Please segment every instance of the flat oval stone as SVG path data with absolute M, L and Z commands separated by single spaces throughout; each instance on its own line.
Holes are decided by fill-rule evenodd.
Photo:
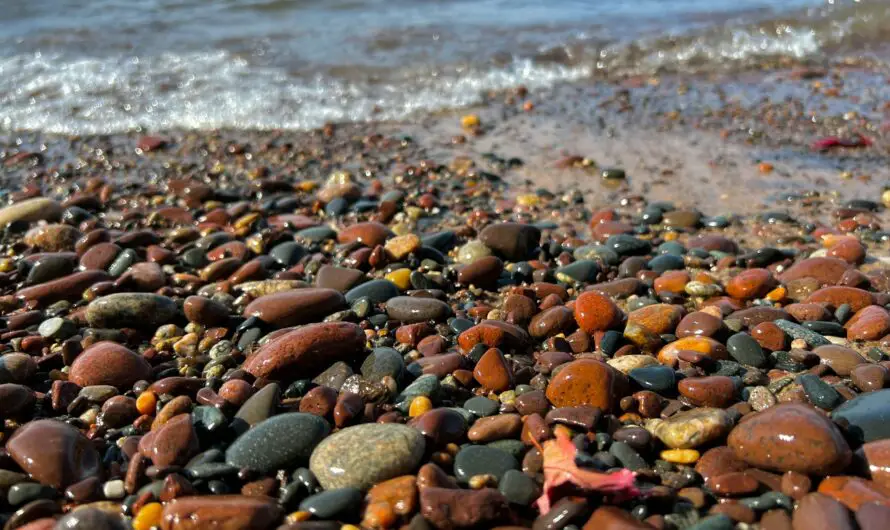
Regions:
M 308 497 L 301 502 L 299 506 L 300 511 L 308 512 L 320 519 L 331 519 L 343 517 L 347 517 L 359 510 L 362 502 L 362 492 L 356 488 L 350 487 L 327 490 Z
M 489 447 L 472 445 L 463 447 L 457 454 L 454 461 L 454 469 L 455 475 L 459 481 L 465 484 L 475 475 L 494 475 L 499 481 L 508 470 L 519 469 L 519 464 L 514 457 L 503 451 Z
M 377 423 L 357 425 L 340 430 L 323 440 L 312 453 L 310 460 L 310 469 L 325 489 L 355 487 L 363 491 L 380 482 L 412 472 L 419 466 L 426 447 L 424 437 L 418 430 L 404 425 L 392 423 L 384 424 Z
M 400 289 L 391 281 L 383 279 L 378 279 L 369 281 L 351 289 L 345 294 L 346 303 L 351 304 L 360 298 L 367 297 L 374 304 L 387 302 L 390 299 L 400 295 Z
M 315 278 L 316 287 L 334 289 L 341 292 L 345 292 L 360 282 L 364 275 L 360 270 L 330 265 L 324 265 L 318 271 Z
M 329 434 L 330 426 L 323 418 L 312 414 L 295 412 L 282 414 L 272 417 L 257 424 L 236 439 L 226 451 L 226 462 L 233 465 L 258 471 L 262 473 L 271 473 L 281 469 L 290 469 L 307 462 L 314 448 Z
M 98 385 L 110 385 L 122 390 L 130 389 L 136 381 L 150 379 L 152 374 L 151 366 L 144 358 L 121 345 L 110 341 L 103 341 L 94 344 L 78 355 L 71 366 L 69 374 L 69 380 L 83 387 Z
M 735 360 L 741 364 L 757 367 L 762 367 L 766 365 L 767 359 L 760 344 L 748 334 L 743 332 L 732 335 L 727 341 L 727 349 L 730 356 Z
M 645 428 L 658 438 L 668 447 L 674 449 L 690 449 L 721 439 L 732 429 L 732 420 L 724 409 L 702 407 L 678 413 L 666 419 L 650 419 L 645 424 Z
M 102 328 L 154 328 L 173 319 L 179 311 L 177 303 L 171 298 L 151 293 L 116 293 L 96 299 L 87 306 L 86 317 L 91 327 Z
M 183 309 L 186 318 L 191 322 L 206 326 L 223 326 L 228 322 L 229 316 L 229 308 L 224 304 L 215 300 L 201 296 L 190 296 L 184 300 Z
M 0 209 L 0 227 L 4 227 L 9 224 L 16 221 L 32 222 L 42 220 L 56 220 L 61 216 L 63 209 L 59 202 L 48 198 L 39 197 L 18 202 Z
M 17 430 L 6 444 L 6 449 L 12 459 L 35 480 L 43 484 L 62 489 L 99 473 L 101 464 L 99 455 L 92 443 L 79 431 L 73 427 L 60 421 L 47 419 L 29 422 Z
M 385 376 L 389 376 L 399 380 L 403 373 L 405 366 L 403 357 L 395 349 L 387 347 L 373 348 L 371 353 L 362 364 L 360 369 L 363 376 L 368 379 L 376 381 L 381 379 Z
M 815 257 L 801 260 L 797 262 L 790 267 L 779 276 L 780 281 L 786 284 L 793 281 L 805 278 L 815 278 L 821 286 L 830 285 L 836 285 L 845 272 L 850 268 L 850 264 L 841 259 L 830 257 Z
M 578 326 L 583 330 L 589 333 L 594 333 L 598 331 L 605 331 L 617 326 L 623 320 L 624 316 L 622 312 L 608 296 L 592 291 L 581 294 L 575 302 L 574 315 Z
M 386 304 L 386 312 L 390 318 L 406 323 L 411 323 L 427 321 L 439 321 L 445 318 L 451 314 L 451 309 L 449 305 L 443 301 L 432 298 L 424 298 L 404 296 L 398 296 L 388 300 Z
M 322 321 L 327 316 L 346 307 L 346 301 L 343 295 L 336 290 L 323 288 L 304 288 L 269 294 L 256 299 L 247 306 L 244 311 L 244 317 L 255 316 L 276 327 L 288 327 Z
M 365 335 L 361 328 L 356 324 L 344 322 L 329 322 L 303 326 L 284 334 L 261 347 L 245 361 L 241 368 L 256 377 L 281 380 L 315 375 L 335 362 L 355 359 L 364 353 Z
M 753 466 L 781 472 L 793 471 L 805 474 L 823 475 L 840 472 L 848 466 L 851 460 L 851 451 L 839 429 L 824 415 L 811 406 L 797 403 L 783 403 L 750 416 L 736 426 L 730 434 L 727 442 L 738 458 Z
M 442 446 L 446 444 L 462 440 L 467 432 L 467 422 L 462 415 L 453 409 L 443 408 L 437 408 L 424 413 L 412 420 L 409 425 L 417 429 L 435 446 Z
M 804 302 L 809 303 L 818 303 L 837 308 L 844 304 L 848 304 L 854 311 L 858 311 L 874 303 L 874 297 L 872 293 L 858 288 L 842 286 L 833 286 L 829 287 L 825 287 L 811 294 Z
M 817 347 L 812 352 L 820 358 L 820 364 L 828 365 L 837 375 L 844 376 L 849 376 L 856 367 L 867 362 L 862 356 L 853 349 L 838 345 L 831 344 Z
M 528 258 L 530 254 L 538 245 L 541 235 L 540 229 L 532 225 L 506 222 L 493 224 L 484 228 L 479 234 L 479 238 L 486 246 L 510 261 L 518 261 Z
M 264 497 L 237 495 L 203 495 L 177 498 L 165 504 L 161 519 L 161 530 L 200 530 L 204 529 L 227 530 L 253 529 L 266 530 L 273 528 L 282 518 L 282 510 L 274 500 Z
M 610 411 L 617 402 L 628 393 L 628 386 L 625 376 L 607 364 L 591 359 L 581 359 L 563 365 L 547 386 L 546 394 L 548 399 L 557 407 L 588 405 L 597 407 L 604 411 Z
M 842 425 L 847 434 L 856 440 L 863 443 L 890 438 L 890 388 L 862 394 L 842 404 L 832 412 L 832 417 L 835 421 Z

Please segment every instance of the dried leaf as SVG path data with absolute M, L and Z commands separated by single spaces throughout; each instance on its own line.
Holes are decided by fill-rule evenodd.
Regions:
M 625 469 L 610 474 L 606 474 L 580 468 L 576 465 L 575 460 L 577 449 L 568 436 L 562 429 L 556 429 L 556 439 L 544 442 L 542 451 L 544 480 L 542 496 L 535 502 L 541 514 L 545 514 L 550 510 L 552 502 L 551 494 L 554 489 L 565 483 L 571 483 L 583 489 L 607 494 L 619 501 L 637 496 L 641 494 L 634 484 L 635 472 Z

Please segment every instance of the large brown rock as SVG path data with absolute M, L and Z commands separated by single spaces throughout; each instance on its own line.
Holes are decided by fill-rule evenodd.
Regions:
M 798 403 L 788 403 L 775 406 L 746 418 L 733 429 L 728 438 L 728 443 L 737 457 L 752 466 L 780 472 L 794 471 L 805 474 L 822 475 L 841 472 L 850 464 L 852 452 L 840 431 L 828 417 L 811 406 Z
M 33 421 L 18 429 L 6 444 L 6 449 L 12 459 L 35 480 L 43 484 L 59 488 L 63 488 L 92 476 L 96 476 L 100 470 L 100 458 L 92 443 L 80 431 L 61 421 L 45 419 Z
M 327 316 L 346 307 L 345 297 L 337 290 L 325 288 L 304 288 L 270 294 L 260 297 L 249 304 L 244 311 L 244 317 L 255 316 L 277 327 L 288 327 L 322 321 Z
M 77 357 L 71 366 L 69 374 L 69 380 L 83 387 L 95 385 L 110 385 L 122 390 L 129 390 L 136 381 L 150 379 L 152 374 L 151 367 L 145 359 L 122 345 L 108 341 L 101 341 L 89 347 Z
M 161 530 L 267 530 L 275 527 L 282 515 L 282 510 L 271 498 L 236 495 L 220 495 L 218 496 L 207 496 L 185 497 L 174 499 L 164 507 L 161 523 Z
M 337 361 L 350 361 L 364 354 L 365 338 L 363 330 L 356 324 L 344 322 L 330 322 L 306 325 L 284 334 L 263 346 L 245 361 L 243 369 L 255 376 L 271 379 L 282 379 L 311 376 L 315 375 Z
M 598 407 L 604 411 L 610 411 L 629 391 L 627 379 L 624 375 L 607 364 L 593 359 L 581 359 L 565 364 L 551 380 L 546 391 L 547 398 L 555 407 L 569 407 L 587 405 Z

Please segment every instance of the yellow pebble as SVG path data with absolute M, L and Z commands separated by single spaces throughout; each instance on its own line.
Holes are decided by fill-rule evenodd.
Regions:
M 464 115 L 461 119 L 461 126 L 464 128 L 471 129 L 479 126 L 481 122 L 478 115 L 473 114 Z
M 160 526 L 163 508 L 161 504 L 156 502 L 152 502 L 144 505 L 139 511 L 133 521 L 132 525 L 134 530 L 149 530 L 153 527 Z
M 416 396 L 411 402 L 409 409 L 409 417 L 416 417 L 432 409 L 433 405 L 431 401 L 428 397 L 424 396 Z
M 520 205 L 529 207 L 538 205 L 540 203 L 540 199 L 537 195 L 531 194 L 525 194 L 517 197 L 517 203 Z
M 361 530 L 360 527 L 350 524 L 345 524 L 340 527 L 340 530 Z
M 890 208 L 890 189 L 887 189 L 882 192 L 881 199 L 885 207 L 886 207 Z
M 140 414 L 148 415 L 152 415 L 155 413 L 157 401 L 157 397 L 153 391 L 145 391 L 138 396 L 136 403 L 136 407 Z
M 664 240 L 667 241 L 674 241 L 678 239 L 679 235 L 677 232 L 676 232 L 670 231 L 672 232 L 666 232 L 663 236 Z
M 697 450 L 689 449 L 672 449 L 668 450 L 662 451 L 660 455 L 661 459 L 676 464 L 691 464 L 696 462 L 700 458 L 700 454 Z
M 303 181 L 298 184 L 299 190 L 305 192 L 310 192 L 317 188 L 318 183 L 311 181 Z
M 766 299 L 773 302 L 778 302 L 784 299 L 787 294 L 787 289 L 783 286 L 779 286 L 771 291 L 766 295 Z
M 312 516 L 311 512 L 305 511 L 297 511 L 291 513 L 286 517 L 286 521 L 289 523 L 301 522 L 310 519 Z
M 408 268 L 402 268 L 393 271 L 385 275 L 385 279 L 389 280 L 402 290 L 406 290 L 410 288 L 410 276 L 411 270 Z
M 0 272 L 8 272 L 12 271 L 15 267 L 13 260 L 4 258 L 5 259 L 0 259 Z

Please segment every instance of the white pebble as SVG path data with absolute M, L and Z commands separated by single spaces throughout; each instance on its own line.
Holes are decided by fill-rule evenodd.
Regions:
M 124 481 L 120 479 L 106 481 L 103 486 L 103 494 L 105 498 L 110 500 L 123 498 L 126 495 Z

